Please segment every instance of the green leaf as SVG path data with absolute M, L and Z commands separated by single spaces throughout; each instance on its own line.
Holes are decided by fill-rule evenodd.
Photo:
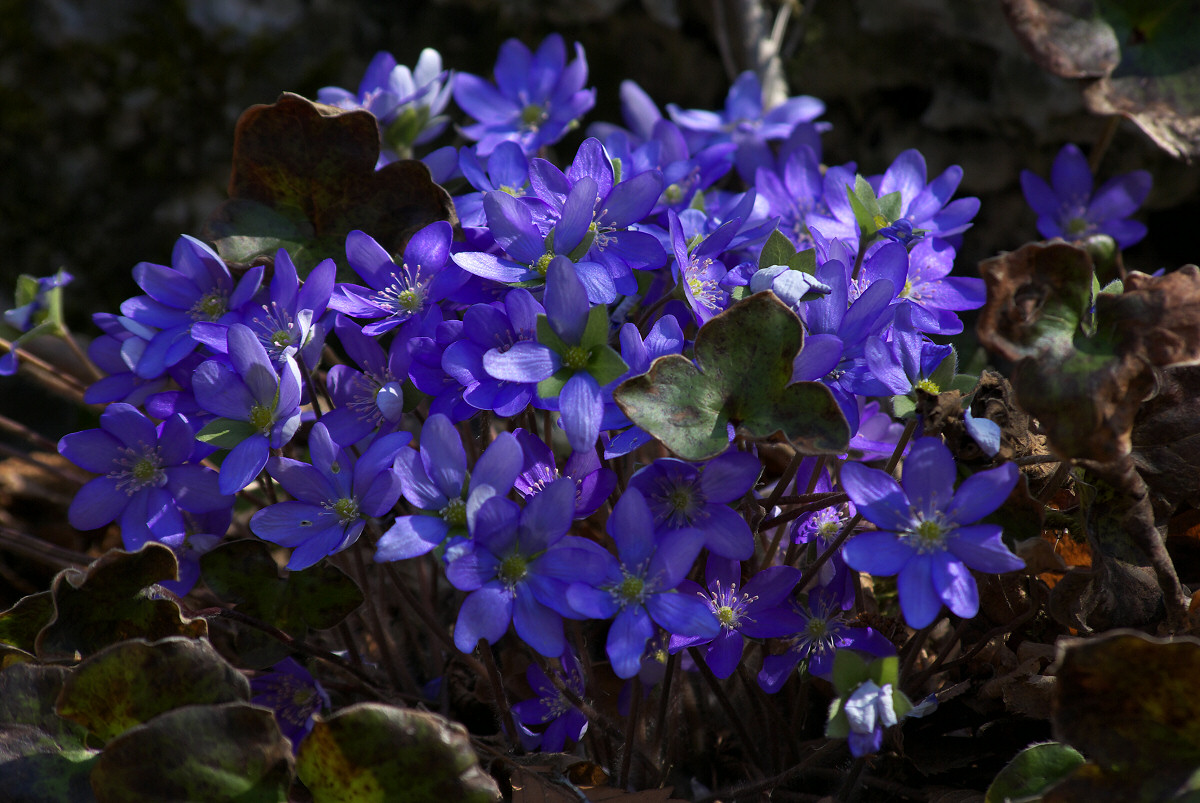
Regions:
M 831 702 L 827 717 L 827 722 L 824 735 L 828 738 L 847 738 L 850 732 L 850 723 L 842 705 L 843 699 L 839 697 Z
M 79 726 L 54 714 L 54 705 L 69 671 L 62 667 L 23 664 L 8 667 L 0 673 L 0 789 L 4 789 L 4 799 L 16 803 L 89 803 L 95 800 L 89 782 L 89 778 L 97 753 L 85 747 L 86 731 Z
M 562 368 L 550 377 L 540 381 L 537 385 L 537 395 L 542 398 L 549 399 L 558 397 L 566 383 L 574 374 L 570 369 Z
M 1186 781 L 1200 764 L 1200 697 L 1195 692 L 1195 679 L 1200 676 L 1200 640 L 1187 636 L 1163 641 L 1132 630 L 1112 630 L 1104 635 L 1060 645 L 1052 720 L 1056 738 L 1078 749 L 1101 769 L 1108 783 L 1140 787 L 1142 800 L 1165 799 Z
M 588 371 L 601 387 L 615 380 L 629 370 L 628 366 L 616 351 L 607 345 L 602 345 L 592 348 L 587 368 Z
M 447 803 L 452 800 L 467 803 L 490 803 L 501 800 L 496 783 L 479 765 L 465 728 L 435 714 L 365 702 L 345 709 L 326 719 L 318 718 L 313 730 L 301 745 L 297 760 L 297 775 L 313 795 L 314 803 L 365 803 L 369 801 L 402 800 L 408 803 Z
M 215 704 L 250 700 L 249 681 L 216 652 L 207 640 L 172 637 L 151 643 L 141 638 L 118 642 L 84 661 L 66 681 L 57 702 L 57 713 L 64 718 L 79 723 L 102 742 L 107 742 L 134 726 L 148 721 L 156 715 L 187 705 Z
M 239 611 L 271 624 L 296 638 L 303 638 L 310 629 L 328 629 L 334 627 L 363 603 L 363 595 L 357 584 L 337 567 L 322 563 L 302 571 L 293 571 L 282 577 L 267 545 L 257 540 L 239 540 L 224 543 L 201 557 L 200 566 L 205 583 L 224 602 L 237 604 Z M 244 628 L 238 631 L 239 658 L 250 668 L 262 668 L 276 663 L 289 653 L 285 646 L 254 629 Z
M 766 438 L 781 430 L 802 452 L 814 454 L 844 451 L 850 429 L 827 387 L 817 382 L 790 383 L 793 360 L 803 344 L 803 331 L 798 318 L 770 291 L 761 292 L 735 304 L 706 323 L 698 332 L 695 344 L 695 364 L 681 355 L 666 355 L 653 362 L 648 373 L 625 380 L 614 392 L 614 399 L 628 417 L 684 459 L 697 461 L 714 457 L 726 449 L 729 442 L 728 425 L 741 425 L 752 438 Z
M 915 414 L 916 408 L 915 400 L 906 395 L 897 395 L 892 397 L 892 410 L 893 416 L 899 419 L 905 419 Z
M 205 801 L 209 803 L 282 803 L 287 800 L 293 773 L 292 744 L 282 735 L 270 710 L 245 703 L 229 703 L 221 705 L 193 705 L 171 710 L 126 731 L 104 747 L 90 779 L 99 803 L 175 803 L 179 801 Z
M 1084 757 L 1072 747 L 1056 742 L 1030 745 L 1015 756 L 998 774 L 986 792 L 985 803 L 1004 803 L 1011 801 L 1039 800 L 1044 793 L 1065 778 L 1077 767 L 1085 762 Z
M 12 646 L 28 653 L 34 653 L 37 634 L 54 619 L 54 606 L 53 595 L 48 590 L 23 597 L 11 608 L 0 614 L 0 643 Z
M 370 113 L 318 104 L 286 92 L 273 104 L 251 106 L 239 119 L 235 133 L 232 176 L 229 187 L 230 200 L 218 208 L 206 223 L 201 236 L 214 243 L 219 254 L 229 261 L 244 262 L 258 255 L 273 255 L 278 248 L 287 246 L 302 276 L 324 258 L 330 257 L 345 265 L 344 237 L 356 228 L 373 236 L 388 253 L 401 253 L 412 234 L 437 220 L 458 223 L 447 191 L 432 181 L 428 170 L 419 160 L 400 160 L 375 171 L 380 146 L 377 122 Z
M 758 263 L 758 269 L 764 269 L 776 265 L 788 265 L 796 252 L 795 247 L 789 239 L 777 229 L 773 229 L 763 246 Z
M 55 605 L 55 618 L 40 631 L 35 643 L 36 654 L 43 660 L 71 659 L 77 654 L 86 657 L 120 640 L 137 637 L 153 640 L 176 635 L 197 638 L 207 635 L 207 623 L 202 619 L 185 619 L 178 604 L 155 591 L 157 582 L 177 578 L 177 563 L 173 552 L 161 543 L 149 542 L 136 552 L 112 550 L 91 564 L 86 570 L 66 569 L 54 578 L 51 591 Z
M 232 449 L 255 433 L 255 428 L 248 422 L 240 421 L 224 418 L 217 418 L 204 426 L 196 436 L 197 440 L 221 449 Z

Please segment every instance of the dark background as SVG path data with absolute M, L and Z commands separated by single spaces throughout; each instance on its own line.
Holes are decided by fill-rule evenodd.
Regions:
M 720 108 L 729 84 L 714 38 L 714 4 L 708 0 L 409 0 L 382 3 L 318 0 L 0 0 L 0 307 L 8 307 L 17 274 L 49 275 L 62 266 L 77 276 L 67 293 L 68 319 L 80 334 L 90 335 L 90 312 L 116 310 L 122 299 L 138 292 L 129 271 L 140 260 L 169 264 L 172 244 L 180 233 L 195 233 L 226 190 L 235 121 L 248 105 L 271 102 L 285 89 L 313 98 L 322 85 L 356 88 L 367 61 L 383 48 L 411 67 L 423 46 L 437 47 L 449 68 L 489 76 L 500 43 L 513 35 L 534 46 L 552 30 L 584 45 L 599 102 L 587 121 L 620 119 L 618 86 L 626 77 L 640 83 L 661 106 L 671 101 L 685 108 Z M 1086 152 L 1106 124 L 1083 110 L 1076 85 L 1041 72 L 1021 50 L 993 0 L 815 0 L 793 18 L 795 48 L 786 65 L 790 91 L 823 98 L 834 130 L 825 137 L 825 162 L 856 161 L 864 174 L 881 172 L 898 152 L 915 146 L 926 156 L 931 177 L 953 163 L 966 170 L 958 195 L 977 195 L 984 204 L 960 251 L 959 272 L 972 276 L 976 261 L 1039 236 L 1016 183 L 1022 167 L 1044 174 L 1064 141 L 1076 141 Z M 1163 155 L 1131 124 L 1123 122 L 1101 167 L 1101 177 L 1143 166 L 1155 174 L 1155 187 L 1143 216 L 1151 237 L 1126 253 L 1127 265 L 1149 271 L 1197 261 L 1192 236 L 1200 171 Z M 0 413 L 31 422 L 53 437 L 78 427 L 78 412 L 52 401 L 22 379 L 0 379 Z M 567 158 L 578 139 L 560 146 Z

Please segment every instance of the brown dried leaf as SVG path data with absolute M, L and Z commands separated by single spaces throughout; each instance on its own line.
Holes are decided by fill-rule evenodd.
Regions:
M 1093 3 L 1089 0 L 1058 0 L 1054 2 L 1040 2 L 1036 0 L 1002 0 L 1002 8 L 1010 25 L 1025 49 L 1044 70 L 1065 78 L 1104 77 L 1115 67 L 1120 59 L 1120 48 L 1111 27 L 1102 21 L 1093 18 Z

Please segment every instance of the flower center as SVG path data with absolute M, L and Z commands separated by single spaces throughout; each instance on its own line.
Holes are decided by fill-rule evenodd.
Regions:
M 640 603 L 644 600 L 646 593 L 646 583 L 642 577 L 630 574 L 626 571 L 623 580 L 613 588 L 612 592 L 623 607 L 632 603 Z
M 736 622 L 738 618 L 736 613 L 733 607 L 727 605 L 719 607 L 715 612 L 719 621 L 724 628 L 731 628 Z
M 521 120 L 523 125 L 528 128 L 537 129 L 547 116 L 545 111 L 542 107 L 535 104 L 531 104 L 524 107 L 521 113 Z
M 719 307 L 718 282 L 710 278 L 704 278 L 705 274 L 713 263 L 712 259 L 706 258 L 700 262 L 692 261 L 685 272 L 687 285 L 696 303 L 710 309 L 715 309 Z
M 530 267 L 539 274 L 544 277 L 548 270 L 548 266 L 554 256 L 554 253 L 546 252 Z
M 571 346 L 566 351 L 562 358 L 562 363 L 565 368 L 574 371 L 581 371 L 587 367 L 589 359 L 588 351 L 581 346 Z
M 927 392 L 934 395 L 940 394 L 940 389 L 939 385 L 929 378 L 925 378 L 918 381 L 915 386 L 916 388 Z
M 461 499 L 452 499 L 439 512 L 440 517 L 452 528 L 463 528 L 467 525 L 466 505 L 465 501 Z
M 360 513 L 358 504 L 356 500 L 352 498 L 342 498 L 326 507 L 336 514 L 343 524 L 348 524 L 357 521 L 360 517 Z
M 249 415 L 249 422 L 254 429 L 264 435 L 269 435 L 271 431 L 274 421 L 274 412 L 272 409 L 260 404 L 256 404 L 252 406 Z
M 1068 221 L 1065 228 L 1068 234 L 1077 236 L 1082 235 L 1087 232 L 1091 225 L 1087 219 L 1083 217 L 1075 217 Z
M 936 518 L 930 519 L 921 519 L 917 525 L 910 532 L 911 537 L 916 541 L 915 545 L 918 551 L 922 553 L 945 550 L 945 538 L 951 528 L 942 521 L 940 515 Z
M 524 556 L 518 553 L 512 553 L 501 562 L 498 572 L 499 579 L 510 589 L 527 576 L 528 572 L 528 565 Z
M 405 319 L 421 311 L 424 307 L 426 299 L 426 290 L 417 272 L 412 272 L 406 264 L 400 271 L 391 274 L 392 284 L 372 295 L 368 300 L 398 318 Z
M 213 290 L 203 296 L 195 302 L 189 310 L 189 317 L 194 321 L 216 322 L 227 310 L 227 296 L 223 291 Z
M 140 450 L 124 447 L 121 451 L 121 456 L 114 462 L 119 468 L 107 475 L 116 480 L 117 488 L 130 496 L 146 487 L 160 487 L 166 484 L 167 479 L 157 447 L 140 444 Z

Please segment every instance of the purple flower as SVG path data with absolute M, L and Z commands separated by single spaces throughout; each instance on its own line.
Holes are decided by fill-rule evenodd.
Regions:
M 638 673 L 646 641 L 654 635 L 655 623 L 676 635 L 715 637 L 720 634 L 720 626 L 706 602 L 695 595 L 679 593 L 676 589 L 689 571 L 703 544 L 703 534 L 689 528 L 674 530 L 656 536 L 653 515 L 637 488 L 628 488 L 615 505 L 605 527 L 616 543 L 618 555 L 604 554 L 595 577 L 572 583 L 567 590 L 567 601 L 573 609 L 590 618 L 613 619 L 606 642 L 606 650 L 617 677 L 628 678 Z
M 1014 571 L 1025 564 L 1003 544 L 1000 525 L 972 524 L 1001 506 L 1015 485 L 1020 474 L 1013 463 L 972 475 L 955 491 L 956 464 L 948 448 L 936 438 L 923 438 L 914 443 L 904 463 L 902 485 L 884 472 L 851 462 L 842 466 L 840 482 L 860 513 L 881 529 L 855 535 L 844 547 L 845 561 L 854 569 L 882 576 L 896 575 L 901 609 L 909 626 L 923 628 L 935 620 L 944 602 L 955 615 L 970 619 L 978 612 L 978 589 L 969 569 L 991 573 Z
M 487 372 L 484 359 L 490 351 L 502 354 L 516 343 L 534 341 L 537 318 L 545 309 L 525 289 L 515 288 L 506 294 L 503 303 L 472 305 L 463 315 L 463 337 L 448 346 L 442 356 L 442 369 L 463 386 L 463 400 L 474 408 L 493 411 L 499 416 L 507 418 L 515 416 L 527 407 L 535 394 L 536 382 L 517 382 L 496 377 Z
M 215 446 L 231 450 L 222 464 L 220 475 L 221 493 L 232 494 L 246 487 L 265 466 L 271 448 L 279 449 L 292 438 L 300 424 L 301 377 L 298 367 L 289 355 L 279 367 L 279 374 L 258 337 L 246 325 L 234 324 L 228 330 L 228 363 L 218 360 L 207 360 L 193 373 L 193 390 L 197 403 L 205 410 L 219 416 L 196 436 Z
M 368 518 L 385 515 L 393 506 L 400 496 L 400 476 L 392 467 L 396 456 L 412 437 L 409 432 L 395 432 L 377 439 L 358 457 L 335 444 L 323 422 L 313 426 L 308 438 L 311 464 L 284 457 L 272 457 L 268 464 L 269 472 L 292 498 L 261 509 L 250 520 L 250 529 L 263 540 L 294 549 L 287 567 L 293 571 L 310 567 L 322 558 L 351 546 L 360 536 Z
M 3 320 L 22 334 L 10 343 L 9 351 L 0 357 L 0 375 L 13 375 L 17 369 L 17 348 L 24 340 L 49 332 L 61 333 L 61 288 L 73 281 L 73 275 L 61 269 L 52 276 L 37 278 L 22 273 L 18 280 L 15 294 L 17 306 L 3 313 Z
M 971 277 L 950 277 L 956 250 L 946 242 L 938 239 L 925 239 L 916 245 L 909 254 L 908 273 L 899 296 L 903 303 L 911 308 L 911 320 L 915 329 L 930 334 L 948 335 L 961 333 L 964 326 L 957 312 L 982 307 L 986 299 L 986 290 L 982 279 Z
M 250 682 L 252 695 L 251 702 L 272 709 L 281 731 L 292 743 L 294 752 L 298 751 L 300 744 L 312 729 L 315 716 L 331 705 L 328 695 L 319 682 L 293 658 L 289 657 L 278 663 L 269 671 L 257 674 Z
M 314 267 L 301 287 L 294 263 L 286 250 L 280 249 L 276 255 L 267 300 L 257 306 L 247 305 L 241 322 L 255 333 L 271 358 L 278 365 L 290 356 L 306 367 L 314 367 L 318 364 L 326 332 L 325 312 L 334 286 L 336 266 L 332 259 L 326 259 Z M 228 323 L 197 321 L 192 328 L 192 336 L 215 353 L 226 353 Z
M 522 447 L 525 457 L 521 473 L 516 480 L 514 488 L 527 499 L 541 492 L 562 477 L 570 478 L 576 485 L 574 517 L 578 519 L 586 518 L 596 511 L 607 499 L 616 486 L 616 474 L 610 469 L 602 467 L 594 450 L 572 452 L 560 473 L 553 452 L 539 437 L 519 427 L 514 433 Z
M 383 435 L 396 430 L 402 422 L 405 401 L 402 386 L 407 378 L 411 359 L 406 340 L 394 337 L 386 354 L 376 339 L 364 335 L 359 327 L 340 314 L 334 324 L 335 333 L 346 352 L 363 370 L 359 371 L 345 364 L 334 365 L 328 371 L 326 383 L 335 407 L 323 417 L 322 421 L 335 441 L 342 446 L 350 446 L 374 434 Z
M 935 395 L 949 388 L 940 388 L 931 377 L 942 363 L 954 353 L 952 346 L 935 344 L 920 333 L 912 329 L 909 309 L 902 309 L 898 314 L 888 342 L 877 336 L 868 337 L 864 349 L 868 366 L 875 377 L 883 383 L 892 394 L 901 395 L 908 394 L 919 388 Z
M 206 513 L 230 507 L 233 499 L 219 488 L 216 472 L 195 463 L 196 453 L 202 449 L 196 442 L 194 428 L 181 416 L 174 416 L 157 425 L 129 403 L 111 403 L 100 416 L 100 428 L 68 434 L 59 441 L 58 451 L 71 462 L 100 476 L 86 483 L 74 497 L 67 514 L 71 525 L 81 530 L 93 530 L 118 519 L 126 549 L 135 550 L 148 540 L 184 532 L 183 512 Z
M 670 239 L 675 260 L 672 264 L 673 277 L 682 289 L 698 325 L 702 325 L 722 311 L 729 304 L 729 294 L 721 286 L 721 281 L 729 270 L 720 259 L 721 254 L 728 248 L 742 221 L 738 219 L 726 221 L 718 229 L 689 247 L 699 233 L 691 230 L 696 217 L 685 212 L 682 217 L 668 209 Z
M 464 227 L 485 227 L 487 223 L 482 204 L 485 194 L 495 191 L 501 191 L 515 197 L 527 196 L 529 187 L 529 161 L 518 144 L 511 142 L 501 142 L 482 164 L 475 148 L 462 148 L 459 154 L 459 165 L 464 177 L 477 192 L 454 197 L 455 208 Z
M 644 341 L 634 323 L 625 323 L 620 329 L 621 357 L 629 366 L 629 370 L 618 378 L 618 382 L 630 377 L 646 373 L 654 359 L 667 354 L 677 354 L 683 351 L 685 340 L 679 323 L 673 315 L 664 315 L 655 322 Z M 610 429 L 628 428 L 607 442 L 604 451 L 604 458 L 609 459 L 627 454 L 653 439 L 651 435 L 633 424 L 610 399 L 606 397 L 605 428 Z
M 673 104 L 667 104 L 668 113 L 678 126 L 696 138 L 698 144 L 709 145 L 720 142 L 734 142 L 738 147 L 736 161 L 739 173 L 747 182 L 752 182 L 758 167 L 770 166 L 773 162 L 769 141 L 787 138 L 798 124 L 812 122 L 824 112 L 826 106 L 819 100 L 810 96 L 793 97 L 764 113 L 762 86 L 754 71 L 744 71 L 736 80 L 728 92 L 723 111 L 683 110 Z
M 257 295 L 263 275 L 262 266 L 252 267 L 235 283 L 228 268 L 215 251 L 195 238 L 184 235 L 176 242 L 172 255 L 172 267 L 143 262 L 133 268 L 134 279 L 146 294 L 127 299 L 120 307 L 123 315 L 145 328 L 148 341 L 134 368 L 135 374 L 146 379 L 155 378 L 190 354 L 200 343 L 190 334 L 193 323 L 205 321 L 229 325 L 242 320 L 244 307 Z
M 710 555 L 706 567 L 706 590 L 686 579 L 680 586 L 681 594 L 691 590 L 704 599 L 721 628 L 720 633 L 714 638 L 672 635 L 670 641 L 670 652 L 676 652 L 694 646 L 710 644 L 704 659 L 718 678 L 728 678 L 737 667 L 743 653 L 746 635 L 753 638 L 769 638 L 787 635 L 794 631 L 794 614 L 780 607 L 800 578 L 800 572 L 788 566 L 766 567 L 758 572 L 745 586 L 741 586 L 741 567 L 739 562 Z
M 789 604 L 795 626 L 787 638 L 787 650 L 781 654 L 765 656 L 758 680 L 760 687 L 766 692 L 772 694 L 778 691 L 802 661 L 807 662 L 807 671 L 813 676 L 828 679 L 832 674 L 834 656 L 838 650 L 851 649 L 881 657 L 895 654 L 895 647 L 881 634 L 869 627 L 855 627 L 850 625 L 840 602 L 840 595 L 819 587 L 807 595 L 807 602 L 793 601 Z
M 512 433 L 502 433 L 490 444 L 469 472 L 466 453 L 457 430 L 446 415 L 432 414 L 422 428 L 419 450 L 402 449 L 396 458 L 395 465 L 400 475 L 403 495 L 420 514 L 397 517 L 378 542 L 375 562 L 389 562 L 423 555 L 438 547 L 450 536 L 467 537 L 469 520 L 487 498 L 506 493 L 513 485 L 522 463 L 522 450 Z
M 481 156 L 488 156 L 502 141 L 516 141 L 527 155 L 534 155 L 541 147 L 557 142 L 574 122 L 594 106 L 594 90 L 582 89 L 587 80 L 588 70 L 582 47 L 575 44 L 576 58 L 568 64 L 565 43 L 560 35 L 552 34 L 546 38 L 534 54 L 517 39 L 507 40 L 502 46 L 494 70 L 495 86 L 476 75 L 461 73 L 455 79 L 454 96 L 457 105 L 479 122 L 463 127 L 462 134 L 477 142 L 476 151 Z
M 909 235 L 915 229 L 922 230 L 927 237 L 947 239 L 966 230 L 980 207 L 980 199 L 972 197 L 950 200 L 962 179 L 962 167 L 953 164 L 931 182 L 926 183 L 926 163 L 921 153 L 913 148 L 900 153 L 880 178 L 877 195 L 881 197 L 893 192 L 899 192 L 901 199 L 900 211 L 896 221 L 906 221 Z
M 1027 203 L 1038 214 L 1037 227 L 1042 236 L 1048 238 L 1060 237 L 1069 241 L 1081 240 L 1094 234 L 1106 234 L 1112 237 L 1122 249 L 1138 243 L 1146 234 L 1145 224 L 1127 218 L 1143 203 L 1150 190 L 1152 181 L 1151 174 L 1143 169 L 1113 177 L 1093 192 L 1093 176 L 1087 160 L 1077 146 L 1069 143 L 1060 150 L 1052 165 L 1050 183 L 1028 170 L 1021 171 L 1020 181 Z
M 546 728 L 539 736 L 540 751 L 550 753 L 562 752 L 568 739 L 577 743 L 587 730 L 588 722 L 583 713 L 569 702 L 543 669 L 536 663 L 531 663 L 526 672 L 527 681 L 537 697 L 515 703 L 512 707 L 513 712 L 523 724 L 547 724 Z M 552 670 L 564 686 L 580 697 L 585 694 L 585 684 L 578 660 L 568 648 L 560 657 L 561 670 Z
M 883 730 L 897 724 L 899 720 L 895 710 L 892 684 L 885 684 L 881 687 L 872 680 L 866 680 L 851 693 L 842 706 L 850 725 L 850 732 L 848 736 L 848 745 L 852 755 L 861 757 L 878 751 L 882 744 Z
M 493 644 L 504 635 L 511 621 L 520 639 L 545 657 L 558 657 L 566 649 L 561 616 L 578 617 L 565 602 L 568 583 L 579 578 L 588 565 L 596 565 L 600 556 L 608 557 L 596 544 L 578 537 L 566 537 L 574 518 L 574 483 L 563 478 L 532 498 L 524 508 L 500 495 L 490 497 L 479 506 L 472 530 L 474 548 L 457 554 L 446 566 L 447 577 L 456 588 L 469 592 L 461 608 L 454 630 L 455 645 L 464 652 L 472 652 L 481 638 Z
M 538 318 L 538 342 L 517 342 L 503 354 L 493 350 L 484 355 L 484 368 L 491 376 L 515 382 L 537 382 L 539 399 L 558 399 L 563 428 L 574 451 L 593 450 L 598 437 L 604 410 L 604 394 L 600 389 L 626 372 L 628 366 L 608 344 L 608 316 L 605 306 L 591 306 L 583 284 L 570 261 L 563 257 L 554 257 L 547 268 L 547 286 L 544 298 L 547 314 Z
M 640 491 L 654 517 L 655 526 L 660 530 L 695 529 L 703 535 L 707 549 L 720 556 L 736 560 L 747 560 L 754 552 L 754 536 L 744 517 L 728 506 L 743 497 L 752 489 L 762 469 L 758 457 L 752 453 L 730 450 L 706 463 L 698 465 L 674 458 L 660 458 L 637 472 L 630 480 L 630 487 Z
M 371 287 L 338 283 L 328 307 L 354 318 L 376 319 L 362 328 L 365 335 L 376 336 L 398 327 L 405 327 L 399 336 L 407 338 L 419 329 L 432 308 L 464 283 L 468 276 L 448 261 L 452 230 L 449 223 L 438 221 L 423 228 L 413 235 L 405 247 L 402 263 L 399 267 L 381 246 L 369 235 L 357 230 L 350 232 L 345 243 L 348 263 Z

